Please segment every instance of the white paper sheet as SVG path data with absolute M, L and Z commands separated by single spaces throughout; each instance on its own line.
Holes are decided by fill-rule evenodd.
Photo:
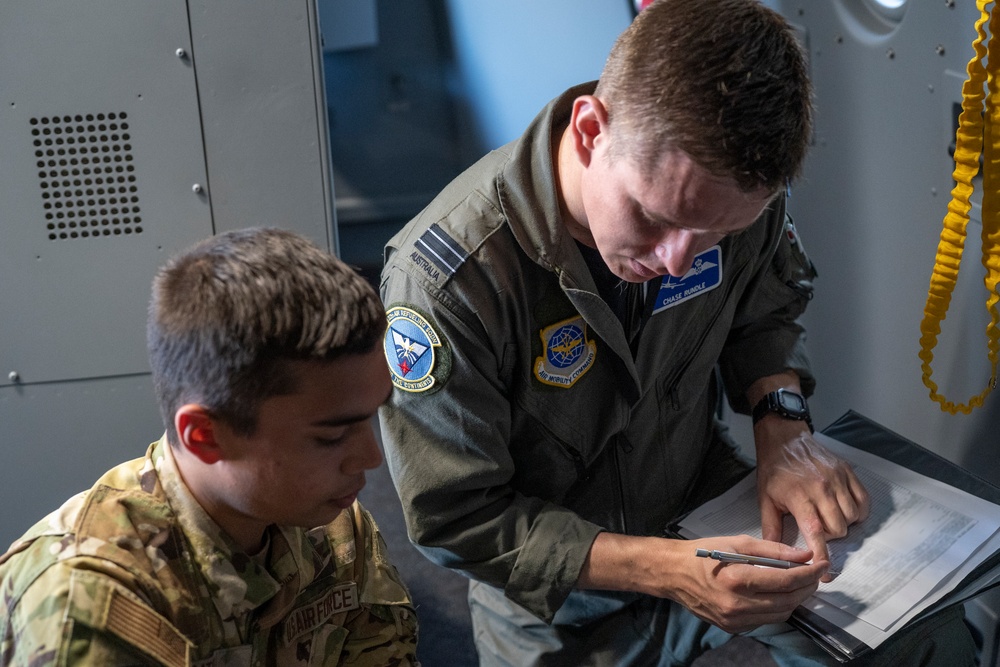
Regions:
M 818 441 L 851 464 L 872 498 L 872 512 L 867 520 L 850 528 L 847 537 L 829 542 L 832 570 L 840 573 L 832 583 L 823 584 L 804 606 L 833 622 L 874 648 L 897 628 L 952 590 L 972 569 L 1000 547 L 1000 506 L 820 434 L 815 434 Z M 742 534 L 761 537 L 759 507 L 757 503 L 755 475 L 750 475 L 728 492 L 699 508 L 680 523 L 681 534 L 688 538 Z M 806 546 L 789 515 L 785 518 L 783 541 L 800 547 Z

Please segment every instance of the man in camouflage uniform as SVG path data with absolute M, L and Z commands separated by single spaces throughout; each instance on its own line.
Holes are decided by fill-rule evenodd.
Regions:
M 147 333 L 153 376 L 167 433 L 140 458 L 118 466 L 36 525 L 0 559 L 0 663 L 16 665 L 392 665 L 415 664 L 417 622 L 409 595 L 390 562 L 375 522 L 356 500 L 366 471 L 382 463 L 370 421 L 392 386 L 378 342 L 386 321 L 375 290 L 340 261 L 291 233 L 275 230 L 243 230 L 208 239 L 169 263 L 155 279 Z

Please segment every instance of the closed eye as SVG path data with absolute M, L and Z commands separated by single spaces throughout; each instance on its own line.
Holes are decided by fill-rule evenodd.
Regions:
M 370 417 L 364 418 L 341 424 L 335 427 L 329 426 L 322 429 L 314 438 L 315 443 L 322 447 L 329 447 L 336 446 L 343 442 L 353 433 L 357 433 L 359 429 L 371 428 L 370 423 Z
M 348 432 L 349 428 L 338 428 L 336 429 L 329 429 L 325 432 L 321 434 L 317 434 L 314 438 L 314 442 L 321 447 L 331 447 L 336 446 L 343 442 Z
M 639 211 L 642 218 L 651 225 L 662 228 L 673 227 L 676 225 L 662 218 L 653 215 L 644 208 L 640 206 Z

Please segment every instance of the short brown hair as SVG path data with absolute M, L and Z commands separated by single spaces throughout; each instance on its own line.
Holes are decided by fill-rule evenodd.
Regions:
M 246 229 L 222 233 L 199 243 L 169 261 L 154 279 L 147 326 L 147 340 L 154 385 L 170 442 L 177 443 L 173 420 L 176 409 L 187 402 L 198 402 L 238 432 L 248 436 L 255 431 L 260 403 L 270 397 L 295 391 L 295 376 L 288 361 L 301 360 L 331 361 L 342 355 L 370 352 L 384 333 L 386 321 L 381 301 L 373 287 L 349 266 L 295 233 L 278 229 Z
M 642 170 L 653 169 L 668 148 L 683 151 L 709 172 L 734 179 L 741 188 L 748 191 L 763 187 L 773 191 L 798 175 L 807 150 L 812 123 L 811 90 L 804 55 L 786 20 L 755 0 L 656 0 L 620 35 L 609 56 L 595 93 L 608 109 L 614 158 L 628 154 Z

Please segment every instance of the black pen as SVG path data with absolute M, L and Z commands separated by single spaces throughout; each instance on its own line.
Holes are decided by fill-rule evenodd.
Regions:
M 805 565 L 805 563 L 748 555 L 726 552 L 715 550 L 708 550 L 698 548 L 695 553 L 696 557 L 710 558 L 725 563 L 733 563 L 754 565 L 784 569 L 788 569 Z

